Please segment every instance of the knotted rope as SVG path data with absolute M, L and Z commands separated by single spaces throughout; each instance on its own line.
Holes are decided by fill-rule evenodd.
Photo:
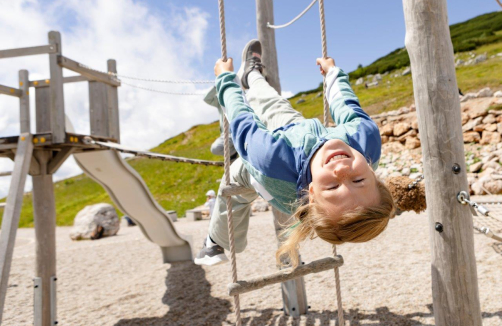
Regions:
M 344 325 L 344 321 L 343 308 L 341 294 L 340 282 L 339 271 L 338 267 L 334 267 L 335 281 L 336 293 L 337 299 L 338 311 L 338 315 L 339 325 L 342 326 Z M 324 5 L 324 0 L 319 0 L 319 6 L 320 20 L 321 30 L 322 50 L 322 54 L 323 58 L 328 58 L 327 49 L 327 45 L 325 24 Z M 324 75 L 323 82 L 324 116 L 324 124 L 327 128 L 329 121 L 329 105 L 328 101 L 326 97 L 326 78 Z M 336 256 L 337 252 L 336 245 L 333 245 L 333 255 Z
M 232 208 L 231 197 L 226 197 L 227 217 L 228 228 L 231 258 L 232 282 L 237 284 L 237 270 L 234 237 L 234 230 L 232 214 Z M 224 127 L 224 177 L 226 186 L 230 186 L 230 161 L 229 138 L 229 122 L 225 116 L 223 125 Z M 225 27 L 224 4 L 224 0 L 218 0 L 219 6 L 220 37 L 221 45 L 222 60 L 227 62 L 226 36 Z M 236 320 L 236 325 L 241 326 L 240 304 L 239 295 L 235 295 L 234 300 Z

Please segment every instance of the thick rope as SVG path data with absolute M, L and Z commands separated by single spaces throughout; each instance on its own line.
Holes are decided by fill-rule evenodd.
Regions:
M 289 22 L 285 24 L 281 25 L 271 25 L 268 21 L 267 23 L 267 27 L 270 28 L 274 29 L 278 29 L 290 26 L 292 24 L 302 17 L 305 13 L 313 7 L 313 5 L 319 0 L 313 0 L 311 4 L 305 9 L 299 15 Z
M 501 0 L 496 0 L 498 4 L 502 7 L 502 3 Z
M 337 298 L 339 326 L 345 326 L 344 319 L 342 300 L 341 294 L 340 281 L 339 271 L 338 267 L 334 267 L 336 294 Z M 324 5 L 324 0 L 319 0 L 319 6 L 320 20 L 321 30 L 322 50 L 322 54 L 323 58 L 328 58 L 327 49 L 327 45 L 325 24 Z M 324 116 L 324 124 L 327 128 L 329 121 L 329 104 L 326 97 L 326 79 L 325 76 L 323 80 Z M 333 245 L 333 255 L 336 256 L 337 254 L 336 245 Z
M 226 197 L 227 217 L 228 228 L 231 258 L 232 282 L 236 284 L 238 279 L 237 274 L 237 267 L 235 249 L 234 232 L 231 197 Z M 224 177 L 226 186 L 230 186 L 230 159 L 229 140 L 230 134 L 229 129 L 230 129 L 228 120 L 225 118 L 223 123 L 224 127 Z M 226 38 L 224 8 L 224 0 L 218 0 L 219 6 L 220 33 L 221 49 L 223 61 L 227 61 Z M 236 320 L 236 325 L 241 326 L 242 324 L 240 312 L 240 304 L 239 295 L 235 295 L 234 300 Z

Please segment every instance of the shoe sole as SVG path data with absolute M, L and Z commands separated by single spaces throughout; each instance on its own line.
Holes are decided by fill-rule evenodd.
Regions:
M 206 255 L 202 258 L 195 258 L 194 261 L 195 264 L 198 265 L 213 266 L 221 264 L 228 262 L 228 259 L 225 254 L 222 254 L 211 257 Z
M 246 55 L 248 50 L 250 46 L 256 39 L 252 39 L 254 40 L 249 41 L 244 48 L 241 57 L 241 65 L 237 73 L 238 78 L 239 76 L 239 81 L 241 85 L 242 88 L 246 89 L 243 84 L 241 78 L 243 77 L 244 73 L 245 66 L 246 62 Z

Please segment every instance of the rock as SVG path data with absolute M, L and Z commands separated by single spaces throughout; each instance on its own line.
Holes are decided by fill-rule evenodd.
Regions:
M 482 134 L 482 137 L 479 143 L 482 145 L 492 144 L 496 144 L 500 142 L 501 140 L 501 134 L 497 132 L 484 131 Z
M 252 211 L 255 212 L 265 212 L 269 210 L 269 205 L 266 201 L 262 200 L 255 200 L 252 205 Z
M 495 92 L 493 96 L 499 98 L 501 98 L 502 96 L 502 91 L 498 90 L 500 91 Z
M 468 113 L 463 112 L 461 113 L 462 125 L 463 125 L 468 122 L 470 117 Z
M 411 122 L 411 127 L 416 130 L 420 129 L 419 128 L 418 120 L 415 116 L 414 120 L 413 118 Z
M 364 83 L 364 78 L 362 77 L 358 79 L 357 80 L 355 85 L 357 86 L 360 85 Z
M 482 119 L 482 117 L 478 117 L 472 120 L 469 120 L 467 123 L 462 126 L 462 131 L 465 132 L 471 130 L 475 127 L 481 123 Z
M 502 52 L 499 53 L 498 52 L 496 56 L 498 57 L 502 57 Z
M 461 102 L 465 102 L 469 100 L 470 99 L 476 98 L 477 96 L 477 94 L 475 93 L 467 93 L 461 98 Z
M 486 170 L 490 168 L 496 171 L 500 170 L 501 166 L 498 163 L 491 161 L 484 163 L 482 167 L 482 170 Z
M 295 102 L 297 103 L 295 104 L 300 104 L 305 102 L 305 99 L 301 98 Z
M 478 132 L 470 131 L 472 132 L 465 132 L 463 135 L 463 139 L 464 143 L 475 143 L 479 142 L 481 138 Z
M 502 193 L 502 180 L 490 180 L 486 182 L 483 185 L 486 191 L 492 194 L 498 194 Z
M 381 128 L 380 133 L 383 136 L 389 136 L 393 135 L 394 126 L 391 124 L 386 124 Z
M 401 136 L 396 139 L 401 142 L 405 142 L 407 138 L 414 137 L 418 136 L 417 135 L 417 131 L 413 129 L 410 130 Z
M 482 54 L 478 56 L 474 59 L 474 64 L 477 64 L 483 62 L 487 60 L 487 54 L 485 53 L 483 54 Z
M 482 162 L 478 162 L 473 164 L 469 166 L 469 172 L 474 173 L 479 172 L 481 169 L 483 165 L 483 163 Z
M 497 132 L 501 134 L 502 134 L 502 123 L 498 123 L 496 124 L 497 128 Z
M 495 115 L 491 114 L 489 114 L 483 118 L 482 123 L 487 124 L 491 124 L 495 122 L 496 120 Z
M 497 131 L 497 125 L 495 124 L 487 124 L 486 126 L 485 124 L 485 129 L 486 131 L 490 131 L 492 132 Z
M 405 148 L 410 149 L 414 149 L 420 147 L 421 143 L 419 142 L 421 141 L 416 138 L 408 138 L 406 139 Z
M 119 219 L 114 207 L 111 205 L 103 203 L 87 206 L 77 214 L 74 220 L 74 225 L 70 232 L 70 238 L 73 240 L 92 239 L 98 239 L 102 237 L 111 236 L 115 235 L 119 231 L 120 225 Z
M 411 172 L 410 168 L 403 168 L 401 172 L 402 175 L 405 176 L 409 176 Z
M 411 74 L 411 67 L 407 67 L 402 73 L 402 76 L 405 76 Z
M 410 123 L 404 122 L 400 123 L 398 123 L 394 125 L 394 127 L 393 132 L 394 136 L 400 136 L 407 132 L 411 127 Z
M 412 112 L 416 111 L 416 105 L 414 104 L 413 103 L 410 107 L 410 111 Z
M 408 113 L 411 111 L 409 108 L 405 107 L 402 107 L 398 109 L 398 112 L 400 115 Z
M 371 79 L 375 76 L 373 74 L 370 74 L 366 76 L 369 81 Z
M 322 97 L 323 96 L 323 92 L 319 92 L 316 94 L 316 98 Z
M 389 137 L 384 135 L 383 136 L 382 134 L 381 139 L 382 144 L 384 144 L 388 142 L 389 141 Z
M 482 89 L 476 94 L 476 98 L 491 97 L 493 96 L 493 92 L 489 87 Z
M 459 59 L 455 62 L 455 66 L 458 67 L 464 64 L 466 62 L 460 59 Z
M 369 87 L 374 87 L 379 85 L 379 82 L 377 81 L 369 83 L 366 85 Z
M 413 180 L 421 176 L 422 174 L 423 173 L 418 173 L 418 172 L 416 173 L 411 173 L 409 176 L 409 178 Z
M 373 82 L 377 81 L 381 81 L 382 79 L 382 78 L 381 74 L 376 74 L 373 78 Z
M 480 124 L 480 125 L 475 126 L 473 129 L 473 131 L 478 132 L 483 132 L 485 129 L 485 125 Z

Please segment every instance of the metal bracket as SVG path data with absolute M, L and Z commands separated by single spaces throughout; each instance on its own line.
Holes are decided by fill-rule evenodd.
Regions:
M 37 277 L 33 279 L 34 283 L 34 326 L 42 326 L 42 279 L 39 277 Z
M 57 282 L 56 284 L 57 278 L 53 275 L 50 280 L 50 296 L 51 312 L 50 310 L 51 316 L 51 325 L 56 325 L 58 324 L 57 317 L 57 307 L 56 303 L 57 287 Z

